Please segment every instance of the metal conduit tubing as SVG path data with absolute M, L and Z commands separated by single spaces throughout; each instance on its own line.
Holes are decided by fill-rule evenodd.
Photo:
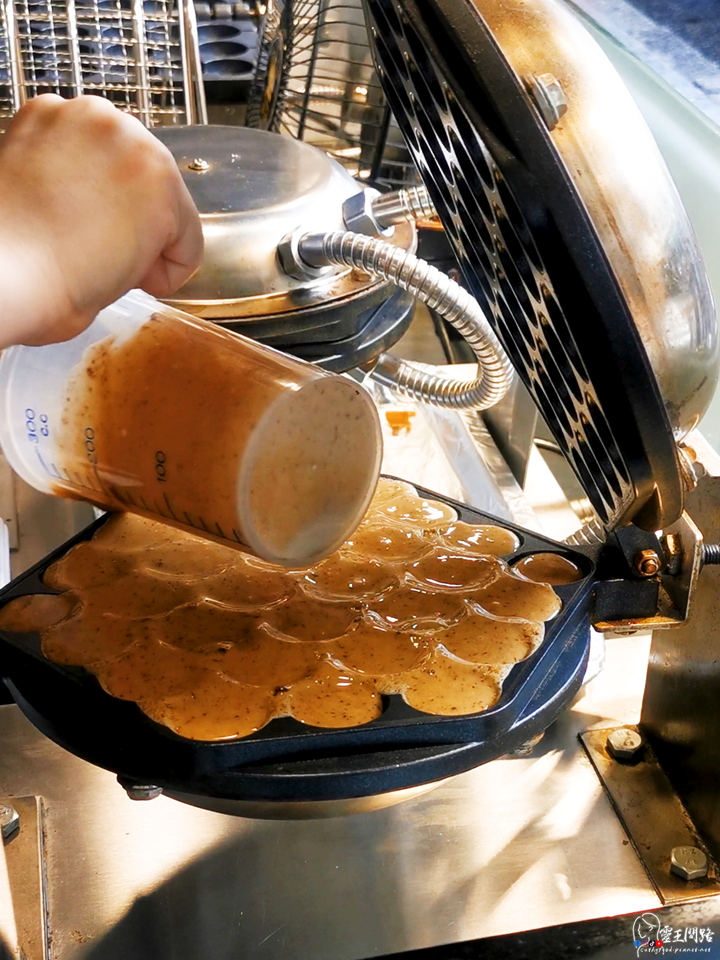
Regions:
M 427 304 L 456 328 L 472 347 L 479 364 L 478 377 L 471 381 L 462 381 L 426 369 L 388 354 L 381 354 L 371 372 L 372 378 L 408 397 L 437 406 L 483 410 L 499 402 L 508 390 L 513 376 L 513 369 L 505 352 L 476 300 L 457 283 L 425 261 L 383 240 L 351 232 L 333 233 L 302 236 L 298 242 L 298 255 L 312 269 L 332 264 L 349 266 L 374 276 L 393 282 Z
M 372 215 L 380 227 L 385 228 L 401 222 L 425 219 L 431 219 L 436 216 L 436 212 L 426 187 L 420 186 L 403 188 L 376 196 L 372 202 Z

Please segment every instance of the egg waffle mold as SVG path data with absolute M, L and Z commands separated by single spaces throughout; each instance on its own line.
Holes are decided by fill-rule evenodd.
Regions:
M 546 626 L 544 641 L 527 659 L 514 665 L 505 679 L 498 704 L 478 714 L 455 717 L 430 716 L 409 707 L 399 695 L 384 696 L 382 716 L 364 725 L 342 729 L 323 729 L 308 726 L 288 717 L 274 719 L 255 734 L 231 741 L 209 742 L 188 740 L 149 719 L 136 704 L 111 697 L 85 669 L 54 664 L 42 655 L 39 635 L 0 632 L 0 672 L 19 708 L 38 729 L 69 752 L 117 774 L 123 781 L 157 785 L 167 791 L 226 800 L 287 801 L 341 800 L 375 795 L 438 781 L 514 751 L 545 730 L 570 703 L 581 685 L 589 654 L 590 616 L 598 548 L 571 549 L 422 488 L 417 488 L 421 496 L 453 506 L 461 520 L 472 524 L 497 523 L 515 532 L 521 541 L 517 550 L 506 558 L 510 563 L 535 552 L 557 552 L 576 562 L 587 575 L 581 581 L 554 588 L 564 603 L 561 610 Z M 77 543 L 89 539 L 107 518 L 103 516 L 0 591 L 0 606 L 22 595 L 54 592 L 43 584 L 44 571 Z

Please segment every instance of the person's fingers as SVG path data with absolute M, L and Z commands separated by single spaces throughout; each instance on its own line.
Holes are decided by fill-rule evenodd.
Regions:
M 3 145 L 9 145 L 13 149 L 18 149 L 22 140 L 34 133 L 38 126 L 45 126 L 53 115 L 66 103 L 61 96 L 49 93 L 40 95 L 28 101 L 13 117 L 8 125 L 5 136 L 0 139 L 0 152 Z
M 176 225 L 173 236 L 168 238 L 157 259 L 143 277 L 140 285 L 142 289 L 154 296 L 162 298 L 170 296 L 196 271 L 202 260 L 204 246 L 201 222 L 195 205 L 177 169 L 174 159 L 170 158 L 173 172 L 173 185 L 177 214 Z

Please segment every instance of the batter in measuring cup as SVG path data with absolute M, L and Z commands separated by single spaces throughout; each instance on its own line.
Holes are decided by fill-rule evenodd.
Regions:
M 68 381 L 54 461 L 61 475 L 55 484 L 59 492 L 76 492 L 101 504 L 159 518 L 203 536 L 246 547 L 267 560 L 288 566 L 307 564 L 330 554 L 362 518 L 375 486 L 382 451 L 378 417 L 370 397 L 349 378 L 327 375 L 318 369 L 209 324 L 164 307 L 128 337 L 105 337 L 89 347 Z

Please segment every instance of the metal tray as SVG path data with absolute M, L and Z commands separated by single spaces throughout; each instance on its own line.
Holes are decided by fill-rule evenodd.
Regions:
M 422 784 L 454 775 L 512 751 L 541 732 L 566 708 L 579 688 L 589 655 L 589 614 L 595 579 L 597 550 L 569 548 L 419 487 L 420 495 L 452 505 L 462 520 L 471 523 L 498 523 L 514 531 L 520 539 L 519 549 L 507 558 L 510 562 L 534 552 L 558 552 L 576 561 L 588 574 L 581 582 L 554 588 L 563 601 L 563 610 L 547 625 L 544 641 L 532 655 L 512 668 L 504 683 L 499 703 L 482 713 L 460 717 L 433 717 L 410 708 L 399 695 L 384 696 L 384 714 L 370 723 L 347 729 L 312 728 L 289 718 L 275 719 L 257 733 L 233 741 L 209 742 L 188 740 L 147 718 L 135 704 L 109 696 L 85 669 L 54 664 L 42 655 L 39 635 L 0 632 L 0 669 L 11 694 L 25 715 L 48 737 L 79 757 L 116 773 L 125 781 L 158 785 L 168 790 L 214 798 L 287 801 L 332 800 L 367 796 Z M 53 593 L 41 580 L 47 568 L 76 544 L 89 538 L 108 519 L 103 516 L 0 591 L 0 606 L 17 597 L 35 593 Z

